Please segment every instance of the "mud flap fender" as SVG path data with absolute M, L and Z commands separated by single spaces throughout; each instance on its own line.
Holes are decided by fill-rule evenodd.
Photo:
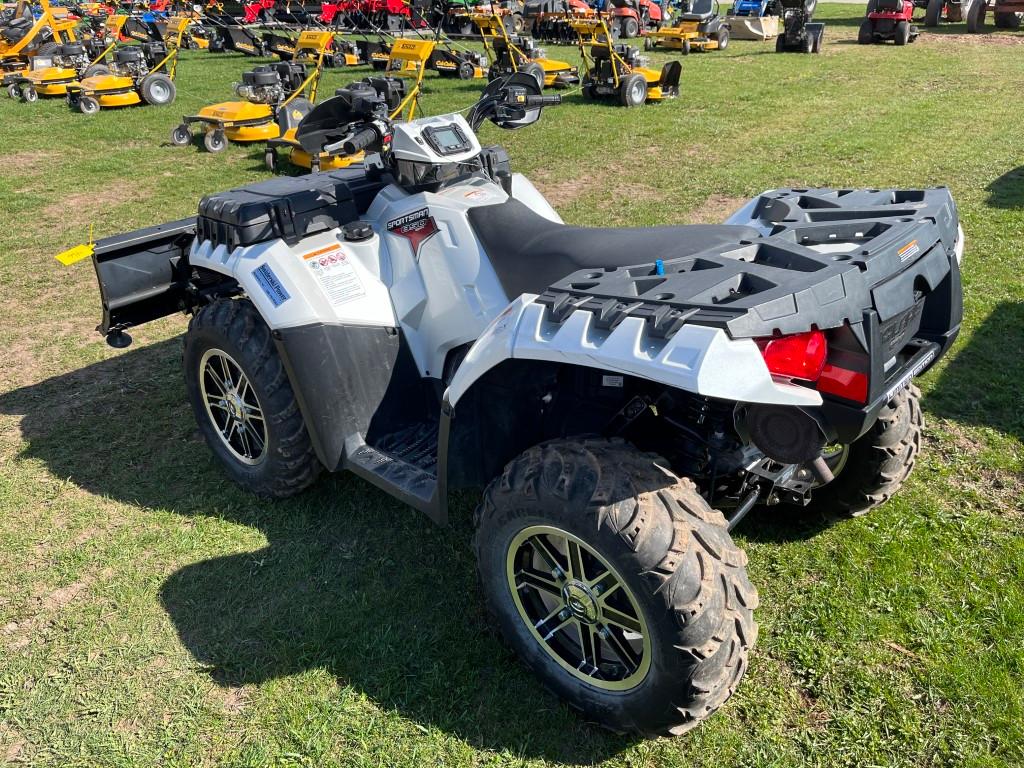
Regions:
M 502 362 L 513 357 L 516 332 L 527 306 L 537 306 L 532 304 L 536 296 L 531 294 L 524 294 L 515 300 L 491 322 L 472 346 L 453 377 L 444 395 L 445 401 L 453 408 L 460 399 L 482 375 Z
M 547 307 L 534 302 L 535 296 L 524 294 L 507 307 L 488 327 L 471 348 L 445 393 L 445 399 L 453 407 L 483 374 L 507 359 L 539 360 L 601 369 L 655 381 L 704 396 L 739 402 L 813 407 L 822 405 L 822 398 L 816 390 L 773 380 L 753 339 L 731 339 L 723 330 L 701 325 L 685 325 L 668 340 L 655 338 L 647 334 L 645 321 L 635 317 L 627 318 L 610 331 L 596 327 L 593 313 L 578 309 L 563 323 L 553 323 L 547 317 Z

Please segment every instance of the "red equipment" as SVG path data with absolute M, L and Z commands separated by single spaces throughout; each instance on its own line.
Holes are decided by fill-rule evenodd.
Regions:
M 243 4 L 243 24 L 253 24 L 266 19 L 266 18 L 274 8 L 276 0 L 254 0 Z
M 859 30 L 858 44 L 870 44 L 891 40 L 897 45 L 901 46 L 913 41 L 920 33 L 917 27 L 911 23 L 915 6 L 911 0 L 872 0 L 868 6 L 868 13 Z
M 650 0 L 609 0 L 610 9 L 608 14 L 611 18 L 609 28 L 613 35 L 617 35 L 621 38 L 634 38 L 644 32 L 657 30 L 662 25 L 663 15 L 661 7 Z

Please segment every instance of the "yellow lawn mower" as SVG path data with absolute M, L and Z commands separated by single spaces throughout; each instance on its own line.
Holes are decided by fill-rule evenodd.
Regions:
M 192 143 L 194 136 L 191 125 L 201 124 L 203 129 L 203 144 L 207 151 L 214 153 L 222 151 L 229 141 L 247 143 L 275 139 L 297 126 L 313 107 L 324 62 L 325 47 L 321 45 L 316 62 L 310 72 L 302 61 L 291 61 L 259 66 L 250 71 L 244 72 L 242 82 L 236 85 L 236 93 L 241 100 L 213 104 L 200 110 L 198 114 L 183 117 L 183 122 L 174 128 L 171 134 L 171 143 L 176 146 L 187 146 Z
M 66 43 L 57 46 L 56 52 L 50 57 L 35 56 L 32 61 L 29 71 L 9 75 L 2 80 L 10 98 L 19 98 L 28 103 L 34 102 L 41 96 L 68 96 L 68 85 L 81 79 L 111 74 L 111 69 L 103 62 L 117 43 L 117 35 L 127 16 L 115 16 L 108 25 L 109 35 L 104 36 L 105 47 L 100 48 L 98 54 L 92 55 L 86 42 Z
M 29 71 L 32 57 L 51 57 L 61 44 L 75 42 L 78 19 L 69 18 L 67 8 L 51 7 L 49 0 L 39 0 L 43 12 L 37 20 L 33 15 L 31 5 L 26 2 L 19 2 L 6 22 L 0 25 L 0 70 L 9 74 Z
M 726 50 L 730 39 L 730 30 L 729 25 L 720 14 L 717 0 L 692 0 L 677 17 L 674 22 L 648 34 L 645 39 L 645 49 L 664 48 L 680 51 L 684 55 L 694 51 Z
M 585 99 L 616 98 L 621 105 L 631 107 L 643 105 L 647 101 L 655 102 L 678 96 L 681 65 L 678 61 L 667 62 L 660 71 L 646 66 L 646 62 L 637 48 L 624 43 L 614 43 L 604 18 L 571 20 L 571 25 L 577 35 L 580 52 L 586 71 L 583 77 L 582 94 Z
M 505 25 L 497 15 L 473 13 L 470 18 L 480 31 L 486 54 L 490 63 L 487 76 L 490 81 L 519 72 L 530 74 L 536 78 L 541 87 L 564 87 L 576 84 L 580 81 L 578 69 L 567 62 L 548 58 L 544 49 L 537 47 L 531 37 L 523 35 L 509 35 Z
M 385 76 L 369 77 L 337 91 L 335 95 L 350 100 L 371 98 L 387 105 L 389 119 L 410 121 L 415 118 L 422 81 L 434 48 L 433 40 L 398 38 L 393 43 Z M 362 151 L 348 151 L 343 145 L 331 146 L 337 122 L 330 114 L 326 114 L 317 107 L 294 128 L 290 128 L 279 138 L 268 141 L 265 158 L 267 168 L 274 172 L 278 163 L 277 149 L 287 149 L 289 162 L 294 166 L 315 172 L 333 170 L 346 167 L 363 159 Z M 331 98 L 323 106 L 331 102 L 341 103 Z
M 118 48 L 114 53 L 110 66 L 111 72 L 86 78 L 66 86 L 68 105 L 86 115 L 96 114 L 101 108 L 111 108 L 145 104 L 158 106 L 172 103 L 176 95 L 175 78 L 177 61 L 183 26 L 177 38 L 168 45 L 163 42 L 151 42 Z

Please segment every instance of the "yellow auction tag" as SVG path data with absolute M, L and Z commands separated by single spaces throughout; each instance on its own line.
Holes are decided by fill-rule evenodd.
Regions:
M 94 247 L 92 243 L 87 244 L 80 244 L 75 246 L 56 255 L 56 259 L 65 266 L 70 266 L 93 255 Z
M 84 259 L 91 257 L 94 253 L 93 230 L 93 223 L 89 224 L 89 238 L 88 243 L 77 245 L 56 255 L 56 259 L 64 266 L 70 266 Z

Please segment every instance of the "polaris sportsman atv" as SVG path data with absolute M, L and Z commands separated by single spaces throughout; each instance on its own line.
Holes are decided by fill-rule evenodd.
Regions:
M 345 151 L 368 153 L 364 164 L 320 175 L 278 179 L 207 196 L 195 217 L 99 241 L 92 252 L 103 303 L 101 330 L 115 347 L 131 342 L 126 329 L 183 310 L 191 316 L 182 355 L 188 395 L 202 434 L 230 477 L 258 495 L 286 498 L 310 486 L 322 471 L 349 470 L 444 524 L 449 488 L 484 486 L 474 537 L 483 593 L 503 634 L 544 683 L 591 719 L 618 730 L 667 735 L 685 731 L 720 707 L 739 684 L 758 631 L 753 614 L 759 600 L 729 531 L 756 505 L 808 504 L 859 515 L 889 498 L 909 475 L 921 445 L 922 416 L 913 380 L 946 352 L 960 329 L 962 232 L 949 190 L 784 189 L 762 193 L 721 225 L 596 230 L 567 225 L 498 147 L 480 147 L 474 131 L 486 117 L 505 129 L 529 125 L 559 96 L 542 96 L 536 80 L 523 73 L 491 83 L 466 119 L 457 113 L 396 123 L 369 100 L 349 101 Z

